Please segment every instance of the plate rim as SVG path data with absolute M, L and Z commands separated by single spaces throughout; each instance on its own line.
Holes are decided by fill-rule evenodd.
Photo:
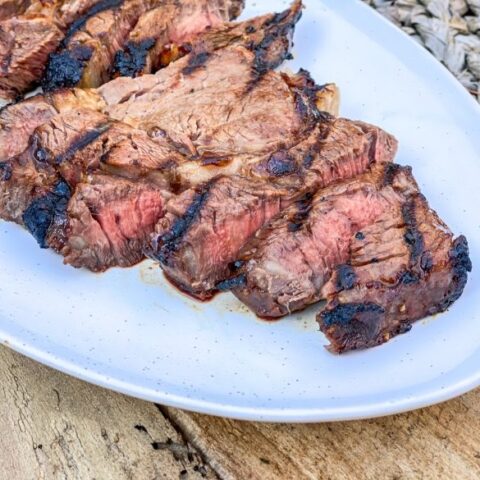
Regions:
M 0 330 L 0 340 L 3 345 L 38 362 L 71 376 L 107 389 L 151 402 L 195 412 L 211 415 L 251 421 L 301 423 L 356 420 L 379 417 L 406 412 L 446 401 L 466 393 L 480 386 L 480 366 L 473 373 L 460 378 L 446 387 L 433 388 L 420 395 L 401 395 L 394 400 L 369 403 L 364 405 L 314 408 L 276 408 L 242 407 L 237 405 L 197 399 L 143 387 L 137 384 L 117 379 L 58 356 L 37 347 L 32 343 Z M 441 70 L 444 77 L 457 94 L 462 96 L 480 116 L 480 106 L 446 67 L 408 35 L 373 9 L 360 0 L 353 0 L 346 8 L 358 8 L 364 15 L 366 11 L 388 30 L 393 42 L 400 41 L 404 42 L 434 68 Z M 332 0 L 322 0 L 318 3 L 331 7 Z

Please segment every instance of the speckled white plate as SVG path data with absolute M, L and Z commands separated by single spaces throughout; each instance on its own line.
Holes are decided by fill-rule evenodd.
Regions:
M 480 384 L 480 333 L 479 274 L 474 269 L 463 297 L 449 312 L 417 324 L 411 332 L 375 349 L 337 357 L 322 348 L 327 343 L 314 321 L 315 309 L 274 324 L 258 321 L 230 295 L 224 295 L 207 304 L 195 303 L 168 286 L 157 268 L 148 262 L 129 270 L 113 270 L 101 276 L 63 266 L 61 257 L 40 249 L 24 230 L 11 224 L 0 223 L 0 338 L 5 344 L 41 362 L 88 381 L 143 399 L 207 413 L 252 420 L 301 421 L 341 420 L 384 415 L 424 406 L 454 397 Z M 425 51 L 357 0 L 306 0 L 307 8 L 296 32 L 295 61 L 288 67 L 295 70 L 301 66 L 310 70 L 318 82 L 337 81 L 343 93 L 343 115 L 380 124 L 400 138 L 399 162 L 411 165 L 429 200 L 456 233 L 464 233 L 470 242 L 474 267 L 480 265 L 480 187 L 480 109 L 455 79 Z M 244 17 L 286 6 L 286 0 L 249 2 Z

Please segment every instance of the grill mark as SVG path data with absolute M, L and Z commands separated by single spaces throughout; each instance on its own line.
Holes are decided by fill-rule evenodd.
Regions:
M 182 69 L 182 73 L 187 76 L 191 74 L 205 65 L 208 60 L 210 56 L 210 52 L 201 52 L 197 53 L 192 53 L 188 61 L 188 65 Z
M 226 280 L 221 282 L 216 285 L 216 290 L 223 292 L 232 290 L 236 288 L 240 288 L 245 286 L 247 282 L 246 275 L 242 274 L 235 277 Z
M 11 179 L 12 175 L 12 167 L 10 163 L 11 162 L 0 162 L 0 180 L 3 181 L 8 181 Z
M 171 257 L 180 247 L 183 239 L 191 227 L 197 219 L 201 210 L 207 201 L 208 200 L 210 191 L 217 179 L 213 179 L 212 181 L 208 182 L 201 187 L 194 196 L 193 200 L 183 216 L 176 219 L 169 231 L 162 236 L 160 240 L 161 246 L 160 251 L 154 257 L 162 263 L 168 266 L 170 263 Z
M 60 88 L 68 88 L 75 87 L 81 81 L 86 64 L 90 59 L 93 53 L 93 48 L 84 46 L 79 46 L 72 49 L 50 54 L 46 70 L 42 82 L 42 86 L 45 92 L 50 92 Z
M 128 41 L 124 49 L 116 52 L 114 60 L 113 72 L 118 74 L 121 76 L 135 77 L 143 71 L 146 65 L 147 57 L 149 51 L 156 43 L 155 39 L 151 38 L 138 42 Z
M 419 275 L 414 272 L 410 271 L 406 270 L 408 271 L 405 271 L 400 275 L 399 282 L 400 283 L 407 285 L 418 283 L 420 280 Z
M 23 223 L 27 229 L 37 241 L 41 248 L 48 248 L 47 239 L 48 232 L 53 223 L 61 221 L 66 215 L 67 206 L 71 196 L 71 192 L 69 186 L 64 180 L 60 180 L 55 186 L 53 190 L 45 195 L 34 200 L 30 204 L 24 212 L 22 216 Z
M 356 274 L 354 270 L 351 265 L 345 264 L 337 267 L 336 276 L 336 285 L 339 290 L 348 290 L 353 288 L 356 282 Z
M 272 154 L 267 161 L 266 167 L 268 172 L 272 175 L 278 177 L 283 176 L 290 175 L 296 172 L 298 168 L 294 158 L 285 150 L 280 151 Z
M 292 216 L 289 222 L 287 227 L 289 232 L 295 232 L 301 229 L 305 223 L 308 218 L 311 211 L 312 206 L 313 194 L 308 193 L 295 204 L 297 209 L 296 213 Z
M 320 317 L 327 328 L 335 325 L 342 326 L 347 326 L 360 315 L 363 314 L 367 315 L 367 319 L 371 319 L 374 320 L 386 312 L 384 308 L 377 304 L 369 302 L 364 303 L 353 303 L 341 304 L 330 310 L 327 310 L 320 313 Z
M 422 235 L 418 229 L 415 213 L 416 207 L 415 202 L 416 196 L 405 203 L 402 207 L 402 215 L 406 228 L 406 232 L 404 236 L 404 239 L 410 251 L 410 266 L 414 265 L 424 250 L 424 240 Z
M 109 130 L 111 126 L 110 124 L 105 124 L 99 126 L 94 130 L 88 132 L 84 134 L 77 139 L 61 154 L 55 157 L 55 163 L 59 164 L 70 159 L 74 156 L 76 152 L 80 151 L 92 143 L 101 136 L 101 135 Z
M 264 22 L 262 27 L 267 30 L 265 36 L 258 44 L 253 43 L 249 46 L 255 56 L 254 62 L 252 68 L 251 77 L 246 89 L 247 94 L 252 91 L 265 75 L 269 71 L 276 68 L 285 60 L 291 56 L 286 47 L 284 54 L 272 61 L 268 59 L 268 50 L 273 43 L 278 40 L 284 38 L 288 41 L 287 37 L 294 27 L 302 15 L 301 9 L 294 13 L 290 21 L 282 25 L 282 22 L 286 21 L 293 12 L 289 9 L 283 12 L 274 15 L 269 19 Z
M 85 26 L 86 22 L 91 18 L 96 15 L 104 11 L 120 7 L 124 2 L 124 0 L 102 0 L 93 6 L 83 15 L 74 21 L 69 27 L 66 32 L 65 36 L 60 45 L 61 49 L 67 47 L 68 43 L 76 32 Z

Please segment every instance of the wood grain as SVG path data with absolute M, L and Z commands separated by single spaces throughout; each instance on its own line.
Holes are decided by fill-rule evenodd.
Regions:
M 2 387 L 0 397 L 0 480 L 73 479 L 123 480 L 180 479 L 212 479 L 217 477 L 203 460 L 196 450 L 190 447 L 155 405 L 111 392 L 85 383 L 38 364 L 4 347 L 0 347 L 0 380 Z
M 4 347 L 0 347 L 1 410 L 0 415 L 0 479 L 16 480 L 57 479 L 139 480 L 220 478 L 227 480 L 300 480 L 304 479 L 355 480 L 369 479 L 402 480 L 412 479 L 467 480 L 480 479 L 480 389 L 451 402 L 418 411 L 376 420 L 310 425 L 277 425 L 235 421 L 191 413 L 143 402 L 84 383 L 36 363 Z

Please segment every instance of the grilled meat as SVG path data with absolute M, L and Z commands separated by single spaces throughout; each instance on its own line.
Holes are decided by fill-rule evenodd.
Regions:
M 295 117 L 293 127 L 301 126 L 300 112 L 295 112 L 297 105 L 293 97 L 304 98 L 307 104 L 315 101 L 324 108 L 338 92 L 332 87 L 318 89 L 305 72 L 291 78 L 263 70 L 259 71 L 257 67 L 261 62 L 257 57 L 269 56 L 276 66 L 289 50 L 278 51 L 275 42 L 262 43 L 261 38 L 267 37 L 257 30 L 262 48 L 257 43 L 247 42 L 254 53 L 243 47 L 224 49 L 205 57 L 206 51 L 194 52 L 155 75 L 147 75 L 134 79 L 118 79 L 97 90 L 62 90 L 6 107 L 0 114 L 0 160 L 23 151 L 34 128 L 58 112 L 83 106 L 87 101 L 89 108 L 104 110 L 117 120 L 126 121 L 136 128 L 142 128 L 150 133 L 156 139 L 164 133 L 169 139 L 168 130 L 173 129 L 173 140 L 186 151 L 191 150 L 192 143 L 198 135 L 197 131 L 190 132 L 192 139 L 186 138 L 183 125 L 188 117 L 198 119 L 197 125 L 228 123 L 229 115 L 229 102 L 238 102 L 239 108 L 232 110 L 236 117 L 251 99 L 257 102 L 274 101 L 279 104 L 276 111 L 280 116 L 286 109 L 290 110 L 284 119 L 285 124 Z M 286 29 L 290 31 L 294 25 L 286 16 L 281 22 L 269 24 L 269 38 L 281 39 L 280 32 Z M 258 130 L 257 136 L 261 135 L 261 128 L 268 129 L 267 123 L 264 128 L 259 122 L 268 120 L 270 124 L 279 122 L 273 115 L 260 117 L 260 107 L 249 106 L 248 111 L 260 118 L 250 127 Z M 225 95 L 230 84 L 232 91 L 219 106 L 215 92 L 219 82 L 224 82 Z M 186 94 L 191 102 L 192 113 L 183 100 Z M 252 79 L 259 79 L 259 75 L 268 78 L 252 83 Z M 119 102 L 126 103 L 124 107 L 116 108 Z M 247 96 L 241 92 L 250 89 Z M 236 128 L 234 124 L 230 122 L 230 129 Z M 303 105 L 304 117 L 308 113 Z M 203 65 L 199 64 L 201 59 L 205 60 Z M 285 126 L 279 133 L 287 131 Z M 244 120 L 237 118 L 236 123 Z M 192 82 L 190 89 L 187 82 Z M 237 139 L 230 139 L 234 144 Z M 270 93 L 269 81 L 272 85 Z M 277 92 L 279 97 L 273 98 Z
M 397 167 L 389 163 L 375 166 L 372 171 L 348 181 L 339 183 L 313 194 L 309 192 L 267 225 L 244 247 L 238 258 L 241 268 L 231 274 L 244 278 L 244 285 L 233 292 L 260 317 L 277 318 L 299 310 L 326 297 L 323 289 L 336 267 L 349 264 L 350 247 L 353 237 L 381 216 L 401 206 L 410 191 L 417 192 L 417 187 L 407 168 Z M 394 171 L 390 179 L 388 172 Z M 387 177 L 388 183 L 383 182 Z
M 320 327 L 331 343 L 329 349 L 336 353 L 375 346 L 385 342 L 395 336 L 409 331 L 414 321 L 446 310 L 460 297 L 467 282 L 467 274 L 472 270 L 467 241 L 463 236 L 455 239 L 447 227 L 429 206 L 425 198 L 417 193 L 410 196 L 401 208 L 382 216 L 362 231 L 362 235 L 352 239 L 348 265 L 337 269 L 324 289 L 327 303 L 317 316 Z
M 155 71 L 167 65 L 201 45 L 204 51 L 209 52 L 234 44 L 241 43 L 245 45 L 280 42 L 288 45 L 288 39 L 301 14 L 302 4 L 300 0 L 296 0 L 289 9 L 280 14 L 270 14 L 237 23 L 227 23 L 223 21 L 233 17 L 225 14 L 228 10 L 222 1 L 220 6 L 206 5 L 201 2 L 186 2 L 168 5 L 172 12 L 171 16 L 176 18 L 176 22 L 170 22 L 169 16 L 165 16 L 159 7 L 150 11 L 142 17 L 132 32 L 124 50 L 117 53 L 114 69 L 121 76 L 134 76 Z
M 43 89 L 48 92 L 62 87 L 96 87 L 107 81 L 110 76 L 109 71 L 116 51 L 124 42 L 129 32 L 137 22 L 140 16 L 148 10 L 153 2 L 149 0 L 104 0 L 104 4 L 100 3 L 90 11 L 89 17 L 82 22 L 75 22 L 66 33 L 58 52 L 51 54 L 42 83 Z
M 43 90 L 50 91 L 63 87 L 97 87 L 110 79 L 113 62 L 117 52 L 126 44 L 131 54 L 138 60 L 138 49 L 145 50 L 146 46 L 145 40 L 137 44 L 129 36 L 129 32 L 144 32 L 149 19 L 156 22 L 160 19 L 168 25 L 181 25 L 183 17 L 188 18 L 192 30 L 185 35 L 192 35 L 208 27 L 205 17 L 216 24 L 230 18 L 221 16 L 237 12 L 240 8 L 240 0 L 229 0 L 226 6 L 225 1 L 213 0 L 186 0 L 174 3 L 167 3 L 157 0 L 108 0 L 110 8 L 104 9 L 93 15 L 83 24 L 71 26 L 62 43 L 62 48 L 56 53 L 51 55 L 43 82 Z M 165 45 L 172 41 L 167 32 L 160 41 Z M 107 37 L 108 43 L 104 42 Z
M 157 223 L 165 213 L 165 205 L 169 198 L 169 194 L 157 185 L 146 180 L 131 180 L 110 175 L 89 175 L 85 180 L 77 185 L 61 218 L 54 218 L 48 233 L 47 244 L 64 256 L 65 262 L 73 266 L 87 268 L 98 273 L 114 266 L 127 267 L 134 265 L 144 259 L 144 250 Z
M 179 288 L 200 299 L 206 299 L 212 296 L 219 279 L 226 278 L 229 263 L 235 260 L 239 250 L 251 235 L 282 208 L 282 192 L 265 184 L 261 185 L 240 177 L 224 177 L 220 176 L 195 189 L 189 190 L 168 204 L 168 214 L 158 224 L 154 238 L 151 256 L 160 262 L 166 274 Z
M 35 86 L 42 77 L 49 54 L 55 51 L 59 45 L 69 24 L 79 18 L 95 4 L 97 0 L 80 0 L 43 2 L 39 0 L 34 0 L 23 14 L 0 21 L 0 66 L 0 97 L 9 100 L 14 99 Z
M 213 27 L 214 33 L 224 22 L 232 19 L 239 15 L 243 7 L 243 1 L 235 0 L 199 0 L 185 0 L 181 2 L 171 2 L 157 7 L 142 15 L 135 27 L 130 33 L 123 49 L 116 52 L 113 71 L 120 76 L 136 76 L 142 73 L 150 73 L 155 71 L 190 51 L 193 43 L 198 42 L 197 36 L 201 37 L 203 32 L 210 32 Z
M 315 170 L 307 174 L 294 170 L 287 171 L 290 181 L 282 185 L 277 183 L 275 172 L 271 172 L 267 182 L 246 174 L 252 169 L 242 170 L 243 176 L 216 177 L 199 187 L 187 191 L 171 204 L 173 215 L 166 216 L 159 224 L 154 239 L 152 256 L 158 260 L 169 277 L 183 290 L 199 298 L 210 298 L 216 290 L 231 287 L 236 283 L 222 283 L 228 276 L 228 265 L 238 259 L 239 252 L 254 233 L 282 209 L 309 191 L 311 185 L 318 187 L 328 185 L 337 180 L 349 178 L 368 169 L 372 165 L 391 161 L 395 150 L 387 150 L 377 144 L 377 136 L 366 134 L 355 123 L 344 120 L 327 119 L 325 128 L 342 130 L 343 138 L 350 138 L 350 143 L 339 144 L 337 135 L 325 136 L 321 147 L 315 153 Z M 390 144 L 395 144 L 392 138 L 383 134 Z M 296 277 L 297 271 L 292 270 L 291 275 Z M 282 246 L 284 238 L 280 237 Z
M 149 238 L 164 212 L 165 203 L 171 195 L 168 190 L 168 182 L 162 175 L 158 157 L 165 159 L 165 170 L 176 161 L 175 153 L 153 141 L 145 133 L 111 120 L 103 114 L 89 110 L 75 110 L 58 114 L 45 124 L 36 129 L 25 152 L 1 164 L 0 187 L 0 214 L 2 218 L 22 224 L 36 239 L 41 247 L 51 247 L 63 254 L 67 263 L 100 271 L 116 265 L 127 266 L 135 263 L 143 258 L 143 242 Z M 145 166 L 155 160 L 155 172 L 148 171 Z M 110 250 L 106 249 L 106 239 L 110 239 Z M 118 223 L 111 223 L 111 218 L 118 218 Z M 91 219 L 86 213 L 91 210 Z M 101 241 L 100 230 L 104 236 Z
M 30 2 L 29 0 L 0 0 L 0 21 L 22 14 L 28 6 Z
M 410 329 L 413 321 L 445 310 L 461 295 L 471 268 L 466 240 L 463 236 L 456 239 L 421 195 L 408 167 L 388 164 L 374 167 L 372 172 L 304 197 L 284 211 L 258 232 L 242 251 L 232 268 L 233 292 L 260 317 L 277 318 L 298 310 L 323 299 L 328 301 L 317 317 L 323 331 L 331 342 L 330 349 L 337 353 L 374 346 Z

